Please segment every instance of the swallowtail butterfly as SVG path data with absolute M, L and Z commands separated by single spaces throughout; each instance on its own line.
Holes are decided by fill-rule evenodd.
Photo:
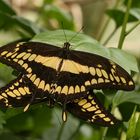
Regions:
M 13 107 L 20 106 L 26 106 L 25 111 L 29 107 L 30 103 L 37 103 L 43 100 L 48 99 L 52 100 L 62 105 L 64 109 L 63 114 L 63 120 L 66 121 L 66 114 L 65 109 L 82 119 L 92 122 L 98 123 L 103 125 L 107 125 L 114 124 L 115 120 L 113 116 L 105 111 L 103 107 L 99 102 L 94 94 L 90 90 L 97 89 L 106 89 L 104 88 L 127 90 L 134 90 L 134 83 L 130 75 L 121 67 L 117 64 L 108 59 L 98 55 L 80 51 L 71 50 L 69 42 L 64 43 L 64 47 L 62 48 L 52 45 L 44 43 L 38 42 L 28 42 L 26 43 L 12 43 L 4 46 L 0 48 L 0 62 L 8 65 L 17 70 L 20 74 L 18 77 L 6 86 L 0 89 L 0 105 L 4 107 L 13 106 Z M 93 101 L 96 104 L 92 104 Z

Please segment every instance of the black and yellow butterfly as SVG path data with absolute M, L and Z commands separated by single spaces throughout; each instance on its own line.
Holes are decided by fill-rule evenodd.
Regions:
M 0 62 L 8 65 L 20 72 L 20 76 L 9 84 L 0 90 L 0 104 L 4 106 L 23 106 L 27 104 L 27 109 L 29 105 L 29 99 L 35 103 L 46 99 L 55 100 L 53 101 L 59 103 L 63 106 L 66 106 L 66 111 L 68 107 L 68 110 L 77 116 L 85 120 L 99 122 L 108 122 L 106 124 L 114 124 L 111 117 L 106 113 L 101 105 L 97 105 L 99 104 L 94 94 L 90 92 L 90 96 L 92 96 L 95 101 L 95 105 L 90 103 L 93 102 L 87 96 L 89 91 L 93 89 L 102 89 L 106 88 L 128 90 L 134 90 L 134 83 L 130 75 L 121 67 L 112 61 L 98 55 L 93 54 L 80 51 L 71 50 L 68 42 L 64 43 L 64 47 L 62 48 L 52 45 L 44 43 L 36 42 L 28 42 L 26 43 L 14 43 L 6 45 L 0 48 Z M 89 111 L 91 106 L 94 106 L 98 112 L 93 111 Z M 86 100 L 85 106 L 78 102 L 84 101 Z M 103 116 L 110 118 L 110 121 L 106 121 Z M 65 109 L 63 115 L 63 120 L 65 120 Z M 96 115 L 99 113 L 105 115 Z M 74 109 L 70 109 L 69 105 L 70 106 Z M 84 107 L 89 106 L 87 108 Z

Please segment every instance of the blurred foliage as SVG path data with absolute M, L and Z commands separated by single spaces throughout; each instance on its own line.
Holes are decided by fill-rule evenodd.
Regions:
M 133 0 L 131 6 L 133 8 L 140 8 L 140 4 L 139 0 Z M 128 1 L 129 0 L 125 0 L 124 2 L 125 6 L 127 5 Z
M 23 112 L 23 108 L 15 108 L 6 110 L 1 107 L 0 116 L 0 140 L 7 140 L 9 139 L 14 140 L 59 140 L 57 136 L 60 136 L 61 140 L 106 140 L 111 140 L 140 139 L 140 76 L 135 57 L 122 50 L 113 48 L 107 48 L 102 45 L 98 41 L 103 37 L 107 26 L 99 28 L 104 25 L 99 24 L 97 27 L 100 34 L 100 39 L 96 35 L 97 40 L 80 33 L 76 35 L 75 31 L 79 30 L 81 27 L 77 28 L 77 22 L 82 23 L 81 19 L 75 22 L 75 15 L 73 15 L 70 9 L 73 6 L 85 6 L 89 1 L 79 1 L 79 3 L 70 3 L 70 1 L 65 2 L 57 0 L 42 0 L 42 3 L 38 6 L 34 5 L 28 1 L 23 8 L 21 5 L 21 13 L 33 11 L 33 15 L 31 14 L 29 19 L 21 14 L 17 14 L 16 10 L 19 6 L 10 5 L 10 0 L 0 0 L 0 34 L 2 38 L 4 34 L 4 40 L 0 38 L 0 44 L 8 43 L 19 39 L 23 41 L 29 39 L 44 42 L 62 47 L 65 40 L 67 40 L 71 42 L 73 49 L 78 50 L 85 51 L 98 54 L 113 60 L 127 70 L 128 72 L 133 71 L 132 75 L 136 84 L 136 89 L 130 92 L 120 91 L 111 91 L 107 90 L 101 91 L 97 91 L 96 93 L 100 101 L 118 118 L 122 120 L 120 124 L 111 128 L 106 128 L 85 123 L 69 114 L 67 123 L 63 126 L 61 119 L 61 109 L 55 107 L 54 109 L 50 108 L 44 103 L 31 106 L 27 112 Z M 116 4 L 112 9 L 108 9 L 103 13 L 109 16 L 108 18 L 114 21 L 116 25 L 114 32 L 108 37 L 106 43 L 107 43 L 117 30 L 123 26 L 127 8 L 128 2 L 132 2 L 129 13 L 130 13 L 127 23 L 130 23 L 134 26 L 130 29 L 125 31 L 125 35 L 129 35 L 140 23 L 140 0 L 128 0 L 120 1 L 114 0 Z M 16 77 L 12 75 L 13 70 L 10 67 L 0 64 L 0 86 L 3 86 Z M 140 61 L 138 57 L 138 63 L 140 66 Z M 83 17 L 85 21 L 88 17 Z M 99 0 L 95 0 L 99 2 L 104 2 Z M 62 29 L 64 30 L 56 30 L 54 29 Z M 65 31 L 66 37 L 63 35 Z M 102 21 L 104 18 L 100 17 Z M 77 14 L 79 11 L 75 11 Z M 109 23 L 105 23 L 106 26 Z
M 26 32 L 31 35 L 30 36 L 30 37 L 36 34 L 37 33 L 39 33 L 39 28 L 35 26 L 35 24 L 30 21 L 23 18 L 19 16 L 17 16 L 13 9 L 12 9 L 7 5 L 5 5 L 7 4 L 3 2 L 5 1 L 1 1 L 0 4 L 0 16 L 2 20 L 0 20 L 0 28 L 3 29 L 8 30 L 12 30 L 12 28 L 18 32 L 20 32 L 20 30 L 24 30 L 22 32 L 23 35 L 25 31 Z
M 59 26 L 62 28 L 73 30 L 74 30 L 74 25 L 72 19 L 73 18 L 69 15 L 70 14 L 60 8 L 56 6 L 47 4 L 46 7 L 45 5 L 41 11 L 41 16 L 44 21 L 47 21 L 48 19 L 52 19 L 56 21 L 58 21 Z M 48 25 L 51 29 L 51 24 L 49 24 Z M 60 26 L 64 25 L 63 26 L 63 27 Z
M 106 13 L 114 20 L 116 24 L 116 28 L 120 28 L 118 27 L 122 26 L 125 14 L 125 11 L 114 9 L 110 10 L 106 10 L 108 11 Z M 133 13 L 130 13 L 129 15 L 128 24 L 130 22 L 134 22 L 139 20 L 140 18 L 140 17 L 135 16 Z

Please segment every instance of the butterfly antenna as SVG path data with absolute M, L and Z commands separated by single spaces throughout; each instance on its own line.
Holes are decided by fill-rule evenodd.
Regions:
M 65 31 L 64 32 L 64 27 L 63 22 L 61 22 L 63 31 L 65 38 L 66 42 L 68 42 Z
M 84 29 L 84 26 L 72 37 L 71 38 L 68 42 L 71 42 L 73 39 L 74 38 Z

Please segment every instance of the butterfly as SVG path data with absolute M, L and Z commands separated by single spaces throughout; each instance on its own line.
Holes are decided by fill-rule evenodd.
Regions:
M 100 104 L 96 99 L 95 93 L 88 92 L 94 89 L 103 89 L 107 88 L 120 90 L 133 90 L 135 86 L 133 81 L 130 75 L 121 67 L 117 64 L 110 60 L 101 56 L 95 54 L 79 51 L 71 50 L 69 42 L 65 42 L 63 48 L 58 47 L 53 45 L 39 42 L 28 42 L 24 43 L 12 43 L 4 46 L 0 48 L 0 62 L 8 65 L 17 70 L 20 74 L 17 78 L 5 87 L 1 88 L 0 93 L 0 106 L 13 106 L 26 105 L 25 110 L 27 110 L 31 102 L 35 103 L 47 99 L 51 100 L 62 105 L 64 110 L 62 114 L 64 122 L 66 119 L 66 109 L 73 105 L 76 109 L 68 109 L 70 113 L 71 112 L 85 120 L 92 122 L 92 121 L 97 119 L 91 117 L 99 113 L 92 111 L 91 112 L 84 108 L 84 106 L 81 106 L 79 102 L 82 100 L 86 100 L 90 104 L 94 106 L 88 98 L 87 95 L 93 96 L 97 106 L 94 107 L 97 109 L 99 105 L 99 109 L 105 116 L 109 116 L 103 111 L 101 111 L 103 107 Z M 103 120 L 98 122 L 106 121 L 100 115 L 96 115 Z M 77 114 L 78 110 L 80 112 Z M 111 121 L 111 117 L 109 117 Z

